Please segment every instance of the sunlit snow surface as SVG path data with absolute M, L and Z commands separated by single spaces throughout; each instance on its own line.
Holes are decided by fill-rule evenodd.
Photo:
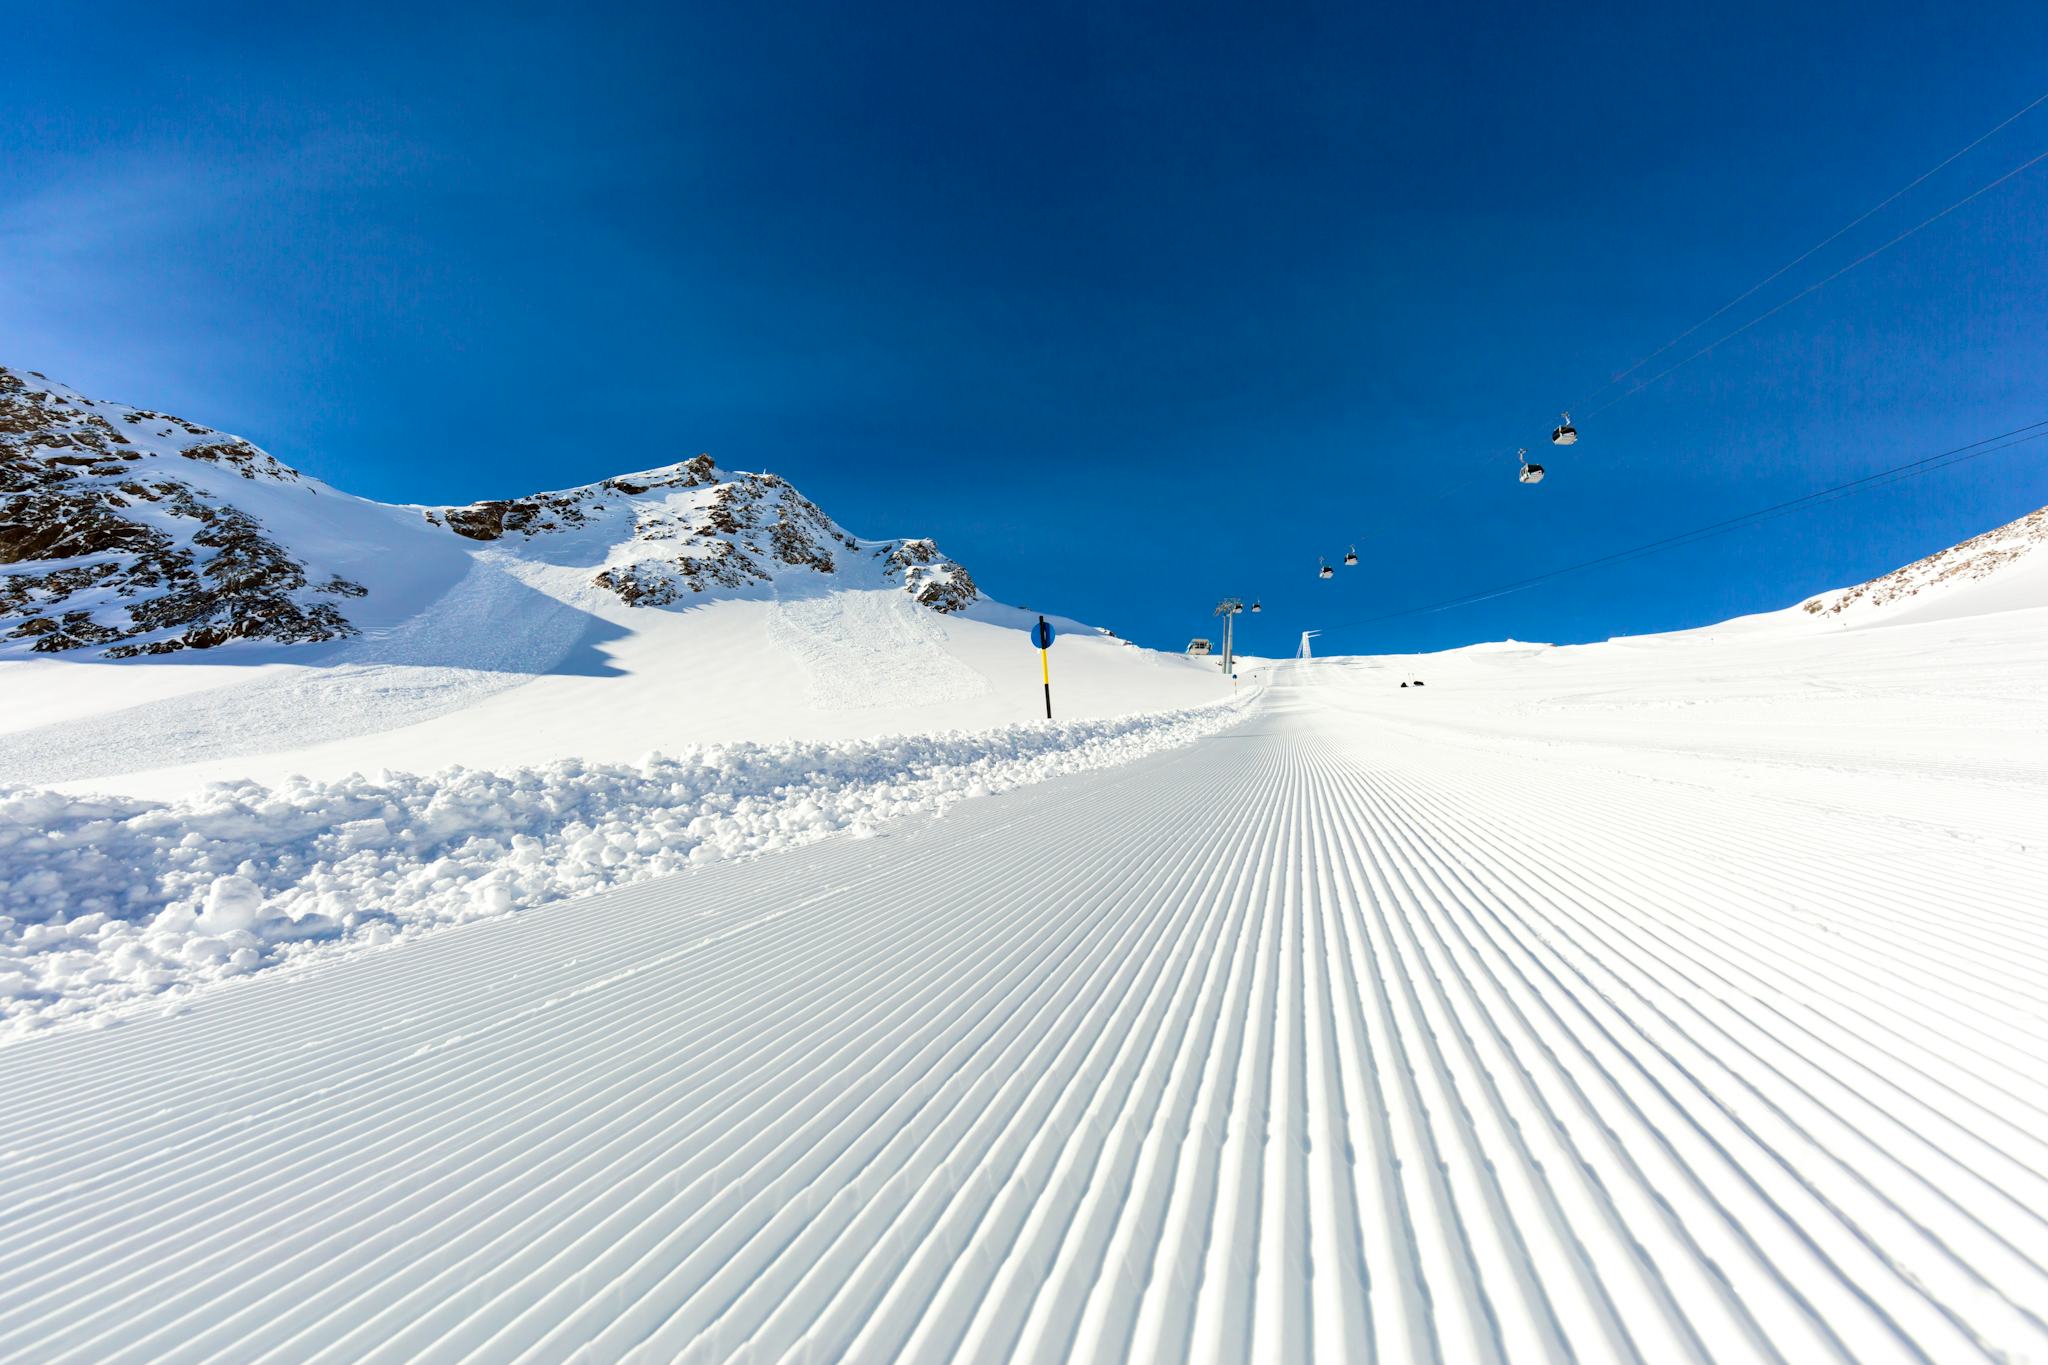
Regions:
M 356 636 L 315 646 L 242 642 L 139 664 L 12 650 L 0 682 L 0 1360 L 521 1359 L 1887 1360 L 2048 1359 L 2048 511 L 1837 595 L 1705 630 L 1564 649 L 1506 642 L 1437 655 L 1250 667 L 1238 693 L 1213 665 L 1146 652 L 1057 617 L 1057 724 L 1043 721 L 1031 614 L 980 598 L 957 615 L 927 611 L 887 569 L 891 544 L 831 533 L 831 575 L 801 553 L 711 591 L 630 607 L 597 573 L 672 557 L 698 482 L 572 490 L 583 515 L 541 536 L 463 542 L 423 508 L 381 507 L 287 474 L 249 479 L 208 466 L 194 476 L 316 564 L 362 582 Z
M 1237 709 L 1225 705 L 1100 721 L 1075 721 L 865 741 L 730 743 L 618 765 L 567 761 L 500 772 L 454 769 L 427 776 L 393 773 L 317 781 L 219 783 L 174 802 L 29 790 L 0 793 L 0 876 L 11 912 L 0 925 L 0 1040 L 60 1022 L 104 1022 L 108 1011 L 243 975 L 733 858 L 802 844 L 837 832 L 870 835 L 881 821 L 944 812 L 957 800 L 1124 762 L 1216 732 L 1237 720 Z
M 2048 706 L 2048 610 L 1956 611 L 1852 631 L 1782 617 L 1580 648 L 1505 646 L 1427 657 L 1282 664 L 1239 722 L 1165 750 L 749 861 L 730 861 L 267 975 L 96 1031 L 61 1030 L 0 1049 L 0 1350 L 27 1358 L 752 1359 L 1937 1360 L 2048 1358 Z

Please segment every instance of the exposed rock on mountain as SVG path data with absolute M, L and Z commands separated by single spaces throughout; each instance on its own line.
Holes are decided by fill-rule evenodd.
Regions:
M 900 576 L 905 588 L 918 602 L 942 613 L 957 612 L 973 602 L 978 594 L 972 579 L 963 567 L 941 555 L 931 539 L 914 539 L 890 544 L 875 552 L 885 562 L 884 575 L 893 579 Z
M 1957 588 L 2007 574 L 2018 563 L 2048 545 L 2048 508 L 2044 508 L 1854 587 L 1818 596 L 1801 604 L 1803 611 L 1818 616 L 1858 615 L 1926 596 L 1944 595 Z
M 849 567 L 865 549 L 886 582 L 899 583 L 920 603 L 942 613 L 956 612 L 975 600 L 978 592 L 964 568 L 943 556 L 929 539 L 864 543 L 838 526 L 815 504 L 776 474 L 722 472 L 706 454 L 692 460 L 575 489 L 430 511 L 428 519 L 474 540 L 491 541 L 514 535 L 529 538 L 617 525 L 614 548 L 593 581 L 633 606 L 662 606 L 718 588 L 739 589 L 774 582 L 786 568 L 840 576 L 852 587 L 865 586 Z
M 285 642 L 329 640 L 353 630 L 333 600 L 363 595 L 361 585 L 332 574 L 319 578 L 248 515 L 190 474 L 199 465 L 254 483 L 296 484 L 300 476 L 248 442 L 161 414 L 90 401 L 32 375 L 0 369 L 0 564 L 15 568 L 0 577 L 0 638 L 29 641 L 41 653 L 98 646 L 111 658 L 209 648 L 233 639 L 265 638 Z
M 332 564 L 366 561 L 357 534 L 368 527 L 385 540 L 426 538 L 439 555 L 472 542 L 470 553 L 593 564 L 590 583 L 632 606 L 659 607 L 709 592 L 744 590 L 777 583 L 787 575 L 831 577 L 833 587 L 868 588 L 896 585 L 936 612 L 957 612 L 978 598 L 970 575 L 927 540 L 861 542 L 778 475 L 722 472 L 708 456 L 567 490 L 454 507 L 406 509 L 350 497 L 302 475 L 245 440 L 157 412 L 86 399 L 37 375 L 0 370 L 0 650 L 96 650 L 111 658 L 207 649 L 238 639 L 298 644 L 356 635 L 346 604 L 373 590 Z

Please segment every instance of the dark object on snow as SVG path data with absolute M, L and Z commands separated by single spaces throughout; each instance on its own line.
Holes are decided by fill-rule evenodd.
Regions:
M 1405 681 L 1400 684 L 1401 688 L 1405 689 L 1410 685 Z
M 1413 686 L 1420 688 L 1426 684 L 1422 680 L 1418 679 L 1413 682 Z

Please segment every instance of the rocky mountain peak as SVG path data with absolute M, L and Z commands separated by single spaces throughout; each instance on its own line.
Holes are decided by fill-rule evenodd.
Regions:
M 0 577 L 0 640 L 25 641 L 37 652 L 97 647 L 111 658 L 209 648 L 234 639 L 263 638 L 287 642 L 329 640 L 353 633 L 336 601 L 363 594 L 361 585 L 334 575 L 317 582 L 307 565 L 266 534 L 262 525 L 219 493 L 223 473 L 254 484 L 300 485 L 297 473 L 246 441 L 168 415 L 83 398 L 37 375 L 0 368 L 0 564 L 16 568 Z
M 293 643 L 342 639 L 358 633 L 345 604 L 372 589 L 317 562 L 335 548 L 344 515 L 437 540 L 436 554 L 470 542 L 473 552 L 562 562 L 557 538 L 583 537 L 571 559 L 597 565 L 587 582 L 636 607 L 658 607 L 705 593 L 768 586 L 786 575 L 825 576 L 846 587 L 898 586 L 935 612 L 956 612 L 978 598 L 970 575 L 927 540 L 868 542 L 852 536 L 785 480 L 773 474 L 724 471 L 707 454 L 577 488 L 450 507 L 403 509 L 349 497 L 298 473 L 249 442 L 166 414 L 87 399 L 34 373 L 0 369 L 0 650 L 97 651 L 108 657 L 165 654 L 247 640 Z
M 867 578 L 900 585 L 921 603 L 941 613 L 959 611 L 979 595 L 966 569 L 943 556 L 931 540 L 864 542 L 850 534 L 786 480 L 771 473 L 728 472 L 702 453 L 690 460 L 567 490 L 427 511 L 428 520 L 473 540 L 490 541 L 592 532 L 608 537 L 611 548 L 593 582 L 633 606 L 663 606 L 718 589 L 742 589 L 769 584 L 789 570 L 836 576 L 849 587 L 868 586 Z

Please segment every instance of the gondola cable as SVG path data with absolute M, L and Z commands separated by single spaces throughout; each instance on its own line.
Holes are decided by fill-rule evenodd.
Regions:
M 2048 150 L 2044 150 L 1983 185 L 1832 273 L 1806 287 L 1663 370 L 1593 410 L 1590 416 L 1596 416 L 1705 355 L 1721 345 L 1812 294 L 1863 264 L 2005 182 L 2048 159 Z
M 2048 438 L 2048 417 L 2014 429 L 1751 512 L 1482 591 L 1447 600 L 1327 627 L 1331 630 L 1353 629 L 1398 619 L 1450 610 L 1518 592 L 1567 575 L 1639 558 L 1706 539 L 1860 491 L 1928 474 L 1984 456 Z
M 1615 375 L 1587 398 L 1589 402 L 1685 340 L 1842 237 L 2048 100 L 2047 90 L 2012 114 L 1846 223 L 1629 366 Z
M 2048 101 L 2048 90 L 2044 92 L 1848 222 L 1637 361 L 1594 391 L 1594 399 L 1781 277 Z M 1573 404 L 1595 418 L 1852 271 L 2009 180 L 2048 159 L 2047 149 L 1978 187 L 1923 220 L 1677 361 L 1595 407 L 1587 403 Z M 1477 467 L 1471 475 L 1429 497 L 1431 506 L 1485 478 L 1486 471 Z M 1552 432 L 1553 445 L 1575 443 L 1579 435 L 1567 412 L 1565 422 Z M 1569 430 L 1570 442 L 1558 438 Z

